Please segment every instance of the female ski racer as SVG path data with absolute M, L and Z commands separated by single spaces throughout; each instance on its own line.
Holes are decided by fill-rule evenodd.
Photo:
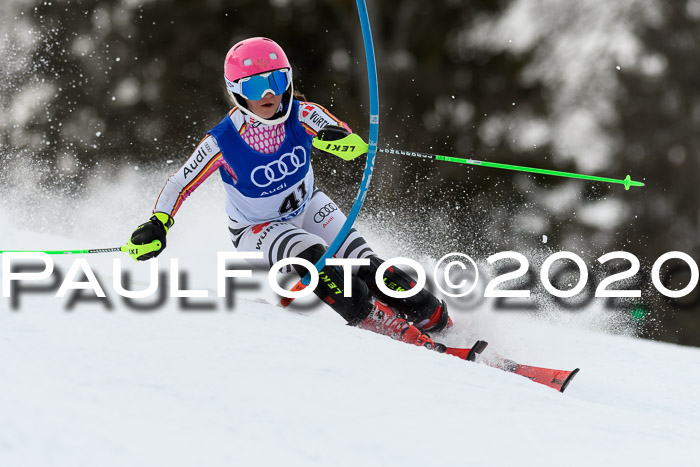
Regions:
M 227 194 L 226 208 L 231 239 L 235 248 L 245 252 L 258 251 L 264 253 L 263 260 L 248 260 L 253 267 L 269 268 L 282 258 L 299 257 L 316 264 L 344 224 L 346 217 L 323 191 L 316 187 L 310 160 L 312 138 L 326 126 L 332 125 L 336 131 L 350 133 L 350 128 L 319 105 L 299 100 L 302 96 L 294 93 L 291 66 L 282 48 L 269 38 L 255 37 L 238 42 L 227 53 L 224 66 L 225 84 L 234 106 L 217 126 L 211 129 L 182 167 L 167 180 L 158 198 L 151 219 L 134 230 L 130 241 L 137 246 L 160 240 L 162 246 L 159 250 L 141 255 L 131 254 L 138 260 L 147 260 L 160 254 L 166 245 L 166 234 L 175 222 L 173 218 L 187 197 L 210 175 L 218 170 Z M 445 303 L 425 290 L 408 299 L 397 299 L 384 295 L 375 284 L 375 272 L 382 262 L 356 230 L 352 229 L 335 256 L 343 258 L 368 258 L 371 265 L 360 267 L 352 277 L 352 298 L 342 294 L 343 272 L 335 267 L 325 266 L 319 273 L 321 279 L 314 293 L 352 325 L 386 335 L 401 341 L 449 353 L 453 350 L 433 341 L 425 332 L 438 332 L 451 325 Z M 415 283 L 409 275 L 395 267 L 387 269 L 384 282 L 395 290 L 409 290 Z M 297 272 L 303 276 L 307 270 L 298 266 Z

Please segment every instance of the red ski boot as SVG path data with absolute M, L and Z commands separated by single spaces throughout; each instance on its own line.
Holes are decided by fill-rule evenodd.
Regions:
M 396 315 L 392 309 L 378 300 L 376 300 L 372 312 L 361 322 L 357 326 L 363 329 L 387 336 L 399 341 L 425 347 L 429 349 L 434 349 L 442 344 L 437 344 L 427 335 L 423 333 L 416 327 L 407 322 L 406 320 Z
M 488 344 L 484 341 L 477 341 L 472 348 L 453 348 L 447 347 L 443 344 L 435 342 L 425 333 L 399 316 L 388 306 L 380 301 L 376 300 L 372 312 L 362 321 L 357 326 L 363 329 L 372 331 L 376 333 L 388 336 L 393 339 L 423 347 L 460 358 L 469 361 L 474 361 L 477 355 L 483 351 Z

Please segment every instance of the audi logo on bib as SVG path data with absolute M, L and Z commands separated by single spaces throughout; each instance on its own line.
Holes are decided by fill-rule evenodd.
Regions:
M 278 182 L 282 180 L 287 176 L 296 173 L 298 169 L 304 166 L 307 160 L 306 151 L 303 146 L 295 146 L 292 152 L 284 154 L 281 158 L 266 165 L 259 166 L 253 169 L 251 173 L 251 180 L 257 187 L 264 188 L 270 185 L 274 182 Z

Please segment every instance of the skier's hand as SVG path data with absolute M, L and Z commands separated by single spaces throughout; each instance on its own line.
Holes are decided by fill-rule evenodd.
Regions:
M 127 245 L 130 256 L 136 260 L 143 261 L 156 257 L 166 248 L 166 237 L 168 230 L 174 223 L 174 219 L 167 214 L 162 212 L 156 212 L 147 222 L 142 224 L 133 232 Z
M 348 161 L 367 153 L 368 146 L 359 135 L 351 133 L 348 129 L 340 126 L 332 125 L 328 125 L 317 132 L 317 136 L 313 139 L 312 144 L 313 148 L 321 152 L 334 155 L 344 160 Z
M 335 141 L 341 139 L 350 134 L 350 131 L 343 127 L 334 125 L 328 125 L 317 132 L 317 138 L 322 141 Z

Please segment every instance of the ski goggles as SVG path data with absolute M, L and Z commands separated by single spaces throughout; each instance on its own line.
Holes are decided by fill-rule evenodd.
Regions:
M 234 82 L 226 80 L 228 89 L 232 92 L 241 95 L 246 99 L 255 101 L 260 100 L 269 92 L 278 96 L 284 93 L 290 86 L 292 79 L 292 74 L 291 69 L 281 69 L 248 77 L 242 78 Z

